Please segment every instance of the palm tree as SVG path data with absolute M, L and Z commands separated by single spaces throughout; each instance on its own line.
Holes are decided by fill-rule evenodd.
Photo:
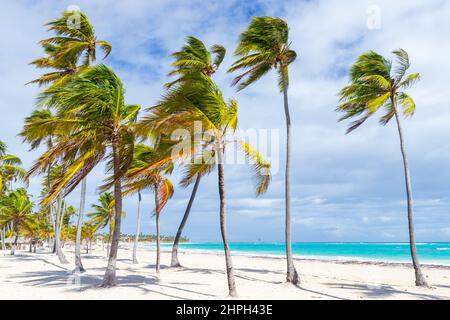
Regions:
M 136 227 L 136 231 L 133 248 L 132 260 L 133 264 L 138 264 L 137 255 L 137 250 L 139 241 L 139 237 L 141 228 L 141 207 L 142 195 L 140 190 L 138 190 L 138 201 L 137 216 Z
M 41 85 L 50 83 L 54 86 L 62 86 L 75 75 L 96 60 L 96 51 L 99 46 L 105 53 L 104 59 L 110 54 L 112 47 L 108 42 L 97 40 L 94 29 L 88 18 L 84 13 L 76 11 L 65 11 L 62 17 L 53 21 L 48 24 L 50 27 L 49 31 L 54 31 L 56 36 L 40 42 L 47 56 L 36 60 L 32 62 L 37 68 L 47 68 L 54 69 L 54 71 L 43 75 L 38 79 L 31 82 Z M 75 253 L 75 268 L 74 272 L 84 272 L 85 270 L 82 264 L 81 257 L 81 233 L 83 224 L 87 182 L 85 177 L 81 184 L 81 196 L 77 227 Z M 70 24 L 72 17 L 78 18 L 75 26 Z M 80 58 L 84 56 L 84 61 L 82 65 L 78 66 Z
M 105 53 L 104 59 L 110 54 L 112 47 L 109 43 L 105 41 L 97 40 L 94 29 L 88 18 L 83 12 L 71 11 L 65 11 L 61 17 L 48 23 L 49 31 L 55 32 L 56 36 L 40 41 L 40 44 L 44 46 L 51 45 L 56 46 L 57 49 L 49 53 L 56 63 L 71 61 L 79 61 L 80 58 L 83 58 L 83 65 L 88 66 L 96 60 L 96 55 L 97 47 L 100 47 Z M 69 23 L 75 14 L 79 20 L 79 24 L 75 27 Z
M 21 180 L 27 183 L 26 175 L 26 171 L 21 167 L 22 163 L 21 159 L 15 155 L 7 154 L 7 149 L 6 144 L 0 141 L 0 196 L 10 188 L 10 183 L 14 181 Z
M 108 265 L 103 282 L 103 286 L 107 287 L 116 285 L 116 274 L 115 270 L 121 225 L 122 203 L 121 178 L 132 162 L 135 136 L 132 128 L 141 106 L 125 104 L 124 94 L 125 90 L 122 82 L 112 70 L 104 65 L 99 65 L 88 68 L 74 77 L 63 87 L 50 88 L 41 94 L 39 98 L 39 104 L 55 108 L 62 117 L 69 115 L 73 118 L 72 135 L 60 141 L 36 161 L 30 173 L 40 173 L 54 158 L 59 158 L 67 164 L 66 171 L 57 179 L 44 203 L 50 203 L 61 193 L 65 195 L 71 192 L 87 175 L 95 166 L 108 156 L 108 171 L 112 172 L 114 179 L 114 191 L 115 223 Z
M 186 82 L 193 76 L 200 74 L 210 77 L 217 71 L 225 56 L 226 51 L 224 47 L 217 44 L 212 46 L 211 51 L 208 50 L 202 41 L 192 36 L 186 38 L 186 43 L 181 50 L 172 54 L 172 56 L 175 60 L 171 65 L 175 68 L 169 74 L 169 76 L 178 76 L 180 77 L 176 80 L 165 85 L 168 89 L 175 85 Z M 194 186 L 182 219 L 177 231 L 172 248 L 171 261 L 171 267 L 181 267 L 178 257 L 178 248 L 182 233 L 188 218 L 200 183 L 201 177 L 197 176 L 195 180 Z
M 94 211 L 86 215 L 91 218 L 88 222 L 94 226 L 97 230 L 102 229 L 108 227 L 107 248 L 107 254 L 109 257 L 109 251 L 111 236 L 113 232 L 114 228 L 114 221 L 115 217 L 114 210 L 114 199 L 112 194 L 108 192 L 104 192 L 99 197 L 98 204 L 93 204 L 92 207 Z
M 179 128 L 194 131 L 194 123 L 200 122 L 204 130 L 202 137 L 194 136 L 195 144 L 202 148 L 187 148 L 191 150 L 186 152 L 185 156 L 189 156 L 193 161 L 185 166 L 184 176 L 181 183 L 187 185 L 199 176 L 207 174 L 217 167 L 218 172 L 220 203 L 220 226 L 224 247 L 229 294 L 233 297 L 237 295 L 234 277 L 234 273 L 227 234 L 226 211 L 225 181 L 224 164 L 223 160 L 225 145 L 229 143 L 226 136 L 237 128 L 237 118 L 238 106 L 236 100 L 226 103 L 219 88 L 210 77 L 199 74 L 187 82 L 170 90 L 157 105 L 151 109 L 152 113 L 148 115 L 141 120 L 140 126 L 167 136 Z M 257 183 L 257 195 L 266 192 L 270 179 L 270 165 L 254 148 L 240 140 L 239 144 L 249 160 L 253 164 Z M 166 164 L 166 161 L 160 161 L 138 170 L 139 174 L 153 170 Z M 191 144 L 192 134 L 187 141 L 180 141 L 179 144 Z M 169 160 L 176 159 L 179 155 L 170 154 Z
M 92 249 L 92 240 L 95 240 L 97 231 L 97 228 L 92 224 L 88 222 L 87 222 L 83 224 L 82 233 L 82 238 L 85 240 L 86 244 L 86 252 L 87 254 L 90 252 L 88 251 Z
M 0 198 L 0 224 L 11 224 L 13 227 L 13 231 L 15 238 L 11 250 L 11 255 L 14 255 L 18 240 L 20 235 L 20 231 L 23 226 L 25 226 L 29 218 L 29 214 L 31 214 L 34 203 L 30 199 L 30 197 L 27 192 L 25 188 L 20 188 L 16 190 L 11 192 L 6 196 Z
M 171 162 L 165 162 L 165 165 L 161 166 L 153 170 L 142 170 L 152 165 L 161 161 L 167 153 L 167 144 L 157 141 L 156 146 L 152 147 L 142 144 L 136 145 L 134 158 L 133 162 L 124 178 L 124 186 L 123 184 L 124 195 L 129 195 L 138 192 L 140 196 L 140 191 L 151 188 L 155 196 L 155 209 L 154 211 L 156 219 L 156 234 L 157 249 L 155 269 L 158 274 L 160 271 L 160 216 L 162 210 L 173 195 L 174 189 L 171 181 L 163 174 L 169 174 L 173 171 L 173 166 Z M 133 259 L 135 259 L 139 231 L 139 221 L 140 217 L 138 214 L 138 229 L 136 230 L 135 243 L 133 250 Z
M 284 100 L 284 109 L 286 121 L 286 157 L 285 180 L 285 204 L 286 208 L 285 227 L 287 267 L 287 281 L 296 285 L 300 283 L 300 279 L 293 262 L 291 238 L 291 185 L 290 181 L 291 173 L 291 148 L 292 144 L 291 133 L 291 121 L 288 100 L 288 93 L 289 81 L 288 70 L 289 66 L 296 58 L 296 52 L 290 49 L 288 24 L 283 19 L 268 17 L 253 17 L 249 27 L 240 35 L 239 44 L 235 52 L 236 56 L 240 57 L 232 66 L 229 70 L 229 72 L 240 70 L 245 71 L 234 79 L 233 85 L 239 84 L 238 90 L 241 90 L 260 79 L 273 68 L 277 70 L 280 90 L 283 92 Z
M 212 46 L 210 52 L 206 47 L 202 41 L 192 36 L 188 36 L 186 39 L 186 43 L 181 50 L 173 53 L 172 56 L 175 60 L 172 64 L 174 68 L 167 76 L 178 76 L 178 79 L 172 82 L 166 84 L 167 89 L 172 87 L 172 86 L 189 80 L 191 76 L 200 73 L 208 76 L 212 76 L 217 71 L 225 56 L 226 50 L 223 46 L 217 44 Z
M 25 238 L 29 239 L 29 252 L 34 252 L 35 254 L 38 242 L 45 240 L 52 232 L 52 226 L 48 222 L 45 216 L 45 212 L 42 211 L 35 214 L 29 214 L 27 219 L 22 227 L 22 233 Z
M 407 210 L 409 233 L 410 248 L 413 266 L 415 271 L 415 282 L 417 286 L 428 286 L 421 270 L 418 258 L 415 240 L 413 216 L 413 204 L 410 174 L 403 130 L 401 123 L 399 105 L 403 110 L 403 116 L 408 117 L 413 116 L 416 106 L 414 100 L 403 91 L 421 79 L 419 73 L 407 74 L 410 64 L 409 56 L 404 49 L 394 51 L 396 65 L 393 69 L 393 62 L 372 51 L 361 55 L 352 67 L 350 73 L 350 84 L 340 91 L 340 104 L 336 110 L 346 114 L 339 121 L 354 118 L 358 118 L 350 124 L 347 134 L 356 129 L 379 110 L 384 109 L 385 113 L 380 120 L 380 125 L 387 125 L 391 119 L 395 117 L 400 141 L 400 148 L 403 160 L 407 200 Z
M 4 142 L 0 140 L 0 197 L 2 197 L 7 191 L 11 190 L 11 184 L 15 181 L 20 180 L 26 183 L 27 181 L 26 176 L 26 171 L 21 167 L 22 163 L 21 159 L 19 157 L 7 153 L 7 146 Z M 0 224 L 0 232 L 2 247 L 2 249 L 6 249 L 5 241 L 7 232 L 6 233 L 7 224 Z

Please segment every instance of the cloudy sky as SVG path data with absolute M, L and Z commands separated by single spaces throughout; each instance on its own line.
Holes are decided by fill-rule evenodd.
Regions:
M 339 116 L 334 110 L 337 103 L 337 92 L 347 83 L 347 70 L 358 55 L 372 49 L 388 56 L 391 51 L 401 47 L 409 52 L 413 71 L 422 73 L 422 81 L 408 92 L 416 99 L 417 111 L 415 117 L 404 121 L 411 165 L 418 241 L 450 241 L 450 141 L 450 64 L 448 60 L 450 49 L 450 2 L 445 0 L 351 1 L 310 0 L 278 1 L 267 0 L 253 1 L 175 1 L 163 0 L 141 1 L 47 1 L 3 0 L 0 4 L 1 49 L 0 54 L 0 106 L 1 112 L 0 139 L 7 142 L 11 152 L 23 158 L 25 166 L 29 167 L 40 152 L 30 152 L 17 136 L 25 118 L 33 109 L 38 88 L 23 85 L 40 74 L 27 63 L 43 54 L 36 42 L 50 36 L 42 25 L 58 16 L 71 5 L 76 5 L 86 12 L 95 27 L 98 38 L 109 41 L 113 46 L 113 52 L 106 62 L 122 77 L 127 89 L 127 101 L 149 107 L 160 97 L 171 62 L 169 54 L 182 46 L 186 35 L 195 35 L 209 46 L 219 42 L 228 49 L 228 55 L 215 78 L 228 98 L 236 98 L 240 105 L 240 128 L 245 129 L 267 129 L 279 130 L 282 142 L 284 125 L 282 98 L 276 87 L 276 75 L 272 73 L 246 91 L 237 93 L 230 86 L 232 76 L 225 72 L 232 62 L 238 36 L 255 14 L 277 16 L 289 21 L 292 47 L 298 54 L 298 59 L 291 67 L 290 101 L 294 127 L 293 182 L 293 237 L 295 241 L 407 241 L 404 183 L 398 137 L 394 123 L 381 128 L 374 118 L 351 135 L 345 136 L 345 124 L 336 122 Z M 283 241 L 283 169 L 274 175 L 268 194 L 255 199 L 250 173 L 244 165 L 228 165 L 226 171 L 229 209 L 229 230 L 231 241 Z M 219 241 L 217 177 L 214 173 L 202 181 L 185 233 L 193 241 Z M 175 233 L 191 190 L 176 187 L 176 194 L 164 211 L 162 218 L 162 233 L 169 235 Z M 134 233 L 137 198 L 126 198 L 125 203 L 126 218 L 123 224 L 123 233 Z M 96 188 L 104 177 L 103 167 L 89 175 L 88 202 L 93 204 L 97 200 Z M 144 193 L 144 233 L 154 233 L 154 223 L 150 214 L 153 203 L 151 194 Z M 29 189 L 35 194 L 39 193 L 40 178 L 34 178 Z M 75 190 L 69 202 L 77 207 L 79 190 Z M 172 179 L 176 184 L 179 176 L 177 172 Z

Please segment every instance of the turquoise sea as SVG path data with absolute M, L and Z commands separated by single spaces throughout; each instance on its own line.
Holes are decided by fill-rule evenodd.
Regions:
M 410 262 L 409 243 L 293 243 L 293 253 L 296 258 L 319 259 L 344 260 L 373 261 L 392 262 Z M 418 243 L 417 245 L 420 262 L 428 264 L 450 265 L 450 243 L 433 243 Z M 232 243 L 230 246 L 233 254 L 281 256 L 285 255 L 285 245 L 278 243 Z M 180 245 L 180 250 L 192 250 L 208 252 L 223 252 L 223 245 L 220 243 L 187 243 Z M 172 244 L 163 244 L 163 251 L 170 250 Z

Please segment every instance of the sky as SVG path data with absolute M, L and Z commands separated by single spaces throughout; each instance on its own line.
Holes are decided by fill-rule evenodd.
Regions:
M 348 81 L 348 69 L 360 54 L 372 49 L 390 58 L 394 49 L 403 48 L 408 51 L 412 63 L 411 72 L 421 72 L 422 80 L 407 92 L 416 100 L 417 110 L 415 117 L 403 120 L 412 176 L 417 241 L 450 241 L 450 141 L 450 64 L 448 60 L 450 49 L 450 1 L 438 0 L 363 1 L 359 0 L 233 1 L 174 1 L 170 0 L 132 1 L 47 1 L 3 0 L 0 4 L 0 108 L 1 114 L 0 139 L 7 142 L 10 153 L 20 155 L 27 169 L 43 150 L 30 151 L 17 135 L 22 127 L 24 118 L 33 111 L 39 87 L 23 85 L 41 74 L 27 63 L 43 55 L 37 41 L 51 36 L 43 25 L 56 18 L 71 5 L 76 5 L 87 14 L 96 30 L 97 37 L 112 43 L 113 51 L 103 63 L 112 67 L 125 83 L 127 102 L 149 107 L 161 97 L 171 62 L 170 53 L 180 49 L 187 35 L 197 36 L 208 46 L 218 43 L 227 47 L 227 55 L 220 70 L 213 76 L 227 99 L 236 98 L 239 103 L 239 125 L 241 129 L 272 130 L 278 132 L 281 146 L 279 162 L 281 167 L 275 172 L 268 193 L 256 199 L 250 171 L 243 165 L 227 165 L 225 169 L 228 207 L 229 239 L 233 242 L 281 242 L 284 238 L 283 144 L 284 126 L 283 99 L 277 88 L 277 77 L 274 71 L 244 91 L 239 93 L 230 86 L 233 76 L 225 72 L 234 60 L 233 53 L 239 36 L 254 15 L 267 15 L 280 17 L 289 23 L 291 46 L 299 56 L 290 68 L 290 88 L 289 95 L 293 126 L 292 202 L 294 241 L 331 242 L 396 242 L 408 240 L 404 179 L 398 136 L 394 122 L 382 128 L 374 117 L 351 135 L 345 135 L 346 123 L 337 123 L 338 92 Z M 217 171 L 202 180 L 184 233 L 192 241 L 220 242 Z M 162 235 L 173 235 L 176 231 L 192 189 L 176 187 L 175 194 L 161 215 Z M 135 232 L 137 196 L 124 199 L 125 217 L 122 232 L 130 234 Z M 88 213 L 98 197 L 97 188 L 105 177 L 104 168 L 99 167 L 88 176 Z M 143 233 L 155 233 L 152 193 L 145 192 L 143 198 Z M 34 177 L 30 184 L 30 192 L 38 197 L 41 177 Z M 68 202 L 77 207 L 79 202 L 79 188 L 68 197 Z M 180 174 L 177 170 L 173 177 L 174 184 L 178 182 Z

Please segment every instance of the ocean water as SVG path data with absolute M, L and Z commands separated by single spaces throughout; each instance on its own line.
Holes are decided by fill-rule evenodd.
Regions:
M 293 257 L 300 258 L 342 260 L 376 261 L 389 262 L 410 262 L 409 243 L 293 243 Z M 450 243 L 417 243 L 418 253 L 420 262 L 426 264 L 450 265 Z M 285 248 L 284 244 L 276 243 L 231 243 L 230 247 L 233 254 L 276 256 L 285 256 Z M 191 250 L 211 252 L 223 252 L 223 245 L 220 243 L 187 243 L 180 245 L 180 250 Z M 163 250 L 170 250 L 172 244 L 163 244 Z

